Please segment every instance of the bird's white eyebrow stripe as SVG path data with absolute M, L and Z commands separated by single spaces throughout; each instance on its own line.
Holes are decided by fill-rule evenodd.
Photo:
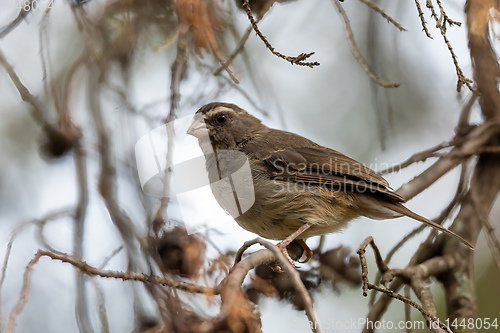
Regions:
M 205 117 L 208 118 L 212 117 L 215 113 L 218 113 L 222 111 L 225 111 L 230 114 L 235 115 L 236 113 L 233 109 L 222 106 L 218 106 L 216 107 L 205 114 Z

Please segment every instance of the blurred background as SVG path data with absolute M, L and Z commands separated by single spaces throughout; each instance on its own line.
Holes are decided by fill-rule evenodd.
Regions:
M 9 315 L 20 297 L 25 267 L 39 248 L 51 247 L 66 254 L 80 251 L 80 256 L 92 266 L 121 271 L 131 270 L 149 273 L 150 267 L 140 256 L 141 246 L 124 238 L 99 191 L 98 183 L 102 174 L 99 150 L 103 144 L 98 118 L 108 136 L 116 172 L 116 201 L 137 235 L 148 236 L 160 205 L 160 198 L 144 195 L 138 181 L 135 151 L 137 140 L 163 124 L 173 108 L 177 117 L 191 117 L 201 105 L 214 101 L 234 102 L 273 127 L 291 131 L 349 155 L 377 171 L 400 162 L 415 153 L 452 138 L 462 108 L 472 93 L 465 88 L 456 93 L 457 78 L 451 55 L 428 12 L 426 16 L 433 39 L 426 38 L 414 4 L 400 1 L 380 0 L 375 2 L 407 30 L 402 32 L 360 1 L 346 1 L 342 5 L 348 15 L 357 45 L 376 75 L 388 81 L 402 84 L 397 88 L 384 88 L 371 81 L 351 53 L 343 21 L 332 1 L 319 0 L 275 2 L 259 23 L 259 28 L 277 51 L 287 55 L 315 52 L 308 60 L 321 63 L 315 68 L 296 66 L 273 55 L 253 32 L 230 68 L 241 81 L 236 85 L 226 71 L 213 75 L 220 65 L 220 53 L 230 56 L 251 24 L 239 1 L 217 0 L 202 2 L 214 20 L 212 26 L 218 45 L 202 45 L 194 23 L 190 23 L 194 33 L 183 39 L 188 45 L 179 51 L 179 42 L 184 35 L 177 13 L 185 1 L 86 1 L 38 0 L 23 20 L 10 33 L 0 30 L 0 50 L 21 81 L 44 108 L 42 126 L 30 104 L 23 101 L 4 65 L 0 68 L 0 258 L 5 259 L 11 245 L 9 262 L 2 274 L 0 331 L 7 329 Z M 16 332 L 83 332 L 75 317 L 79 276 L 72 266 L 44 258 L 35 266 L 28 301 L 18 318 Z M 95 277 L 86 281 L 86 304 L 91 331 L 101 331 L 97 305 L 100 295 L 92 286 L 99 283 L 106 309 L 110 332 L 144 331 L 140 325 L 159 317 L 157 306 L 148 289 L 137 283 Z M 364 318 L 368 310 L 368 299 L 363 297 L 359 282 L 335 276 L 313 290 L 316 312 L 326 332 L 361 332 L 361 327 L 334 328 L 336 323 Z M 357 220 L 342 232 L 324 237 L 320 246 L 325 250 L 340 249 L 347 263 L 365 238 L 372 234 L 384 256 L 400 239 L 420 225 L 415 221 L 405 218 L 388 221 Z M 256 236 L 241 229 L 205 192 L 191 199 L 204 207 L 201 213 L 209 226 L 198 235 L 206 240 L 205 266 Z M 498 318 L 500 311 L 499 284 L 500 275 L 481 234 L 475 254 L 479 318 Z M 262 295 L 259 300 L 263 332 L 307 332 L 307 318 L 288 301 Z M 460 172 L 456 169 L 407 204 L 409 208 L 428 218 L 435 218 L 454 195 Z M 88 201 L 83 225 L 76 232 L 73 212 L 81 197 L 75 153 L 59 142 L 71 141 L 76 132 L 85 158 Z M 473 77 L 467 45 L 466 25 L 448 29 L 448 37 L 466 77 Z M 219 306 L 216 300 L 207 300 L 204 296 L 180 295 L 196 314 L 216 316 Z M 432 158 L 386 177 L 395 190 L 432 164 Z M 426 230 L 405 244 L 392 260 L 392 267 L 403 267 L 430 230 Z M 19 15 L 19 0 L 7 0 L 0 2 L 0 27 L 5 27 Z M 463 1 L 449 0 L 444 3 L 448 16 L 465 24 Z M 404 320 L 403 304 L 393 302 L 384 319 L 396 321 Z M 439 314 L 445 317 L 443 294 L 438 283 L 432 287 Z M 180 76 L 178 106 L 171 96 L 173 70 Z M 213 286 L 221 277 L 200 274 L 189 280 Z M 181 220 L 174 196 L 163 216 Z M 59 125 L 64 139 L 58 141 L 47 127 Z M 499 206 L 498 199 L 489 220 L 498 227 Z M 182 50 L 187 54 L 181 71 L 174 67 Z M 481 120 L 477 104 L 472 107 L 471 120 Z M 319 247 L 319 237 L 307 240 L 312 249 Z M 314 263 L 301 265 L 303 271 L 316 268 Z M 93 111 L 96 99 L 100 105 L 100 116 Z M 188 153 L 202 155 L 195 144 Z M 80 249 L 74 245 L 79 233 L 82 238 Z M 63 121 L 69 117 L 78 130 Z M 424 321 L 416 311 L 412 320 Z M 191 22 L 187 14 L 183 22 Z

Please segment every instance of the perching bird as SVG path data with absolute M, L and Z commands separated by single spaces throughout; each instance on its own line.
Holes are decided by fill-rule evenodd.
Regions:
M 214 196 L 222 207 L 226 209 L 236 200 L 238 211 L 233 216 L 241 227 L 262 237 L 281 241 L 278 245 L 287 259 L 292 262 L 285 248 L 294 238 L 310 251 L 302 240 L 309 237 L 336 232 L 357 216 L 365 216 L 374 219 L 385 219 L 407 216 L 458 238 L 472 249 L 472 245 L 461 237 L 445 228 L 413 212 L 404 206 L 404 199 L 390 189 L 388 182 L 378 174 L 361 163 L 337 151 L 322 146 L 308 139 L 293 133 L 267 127 L 258 119 L 234 104 L 215 102 L 201 107 L 196 113 L 188 133 L 198 138 L 200 146 L 204 152 L 208 174 Z M 242 187 L 249 186 L 253 193 L 251 198 L 240 193 Z M 239 173 L 247 162 L 252 174 Z M 222 179 L 229 180 L 223 184 L 216 182 Z

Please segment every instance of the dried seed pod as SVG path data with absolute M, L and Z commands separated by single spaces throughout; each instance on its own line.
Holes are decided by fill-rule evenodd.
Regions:
M 205 244 L 202 238 L 188 233 L 184 228 L 178 226 L 168 231 L 164 232 L 162 236 L 156 241 L 156 249 L 163 265 L 162 269 L 167 273 L 173 274 L 189 278 L 193 278 L 199 275 L 199 272 L 204 262 Z

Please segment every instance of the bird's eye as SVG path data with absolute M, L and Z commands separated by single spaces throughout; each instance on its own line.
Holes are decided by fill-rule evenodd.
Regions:
M 216 119 L 219 124 L 222 124 L 226 122 L 227 120 L 227 115 L 225 114 L 220 114 L 218 115 L 217 115 Z

